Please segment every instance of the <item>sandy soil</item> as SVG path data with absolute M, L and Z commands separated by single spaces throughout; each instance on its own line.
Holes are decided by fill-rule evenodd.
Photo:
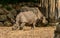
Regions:
M 30 27 L 26 27 L 22 30 L 11 30 L 11 27 L 0 27 L 0 38 L 53 38 L 54 37 L 54 33 L 55 27 L 36 27 L 33 31 Z

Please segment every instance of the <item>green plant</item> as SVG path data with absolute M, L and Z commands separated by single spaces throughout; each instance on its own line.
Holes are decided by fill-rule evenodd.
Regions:
M 12 7 L 11 7 L 7 5 L 5 5 L 4 8 L 9 11 L 12 10 Z
M 41 1 L 39 0 L 0 0 L 0 4 L 6 4 L 11 3 L 14 4 L 12 3 L 16 4 L 14 3 L 25 2 L 30 2 L 39 3 Z

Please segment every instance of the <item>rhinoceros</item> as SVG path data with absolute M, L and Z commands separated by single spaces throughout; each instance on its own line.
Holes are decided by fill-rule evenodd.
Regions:
M 21 28 L 20 29 L 27 23 L 29 24 L 33 24 L 33 28 L 34 28 L 36 23 L 37 17 L 32 11 L 28 11 L 26 12 L 21 12 L 17 15 L 16 20 L 16 22 L 13 27 L 15 26 L 19 28 L 17 29 Z
M 27 11 L 23 12 L 25 11 L 19 13 L 16 18 L 16 23 L 14 24 L 13 29 L 17 29 L 15 28 L 19 29 L 23 29 L 23 27 L 26 23 L 31 24 L 33 24 L 33 27 L 31 28 L 35 28 L 36 21 L 39 19 L 40 21 L 41 19 L 43 23 L 46 23 L 47 22 L 43 14 L 38 10 L 37 14 L 36 12 L 35 14 L 34 11 Z

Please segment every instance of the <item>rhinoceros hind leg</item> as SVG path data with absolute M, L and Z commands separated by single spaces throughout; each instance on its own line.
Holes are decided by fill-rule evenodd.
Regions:
M 37 23 L 34 22 L 32 27 L 30 28 L 33 29 L 35 28 L 35 24 Z

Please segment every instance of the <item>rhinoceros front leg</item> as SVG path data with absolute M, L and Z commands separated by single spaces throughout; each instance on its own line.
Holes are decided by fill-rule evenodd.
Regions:
M 16 20 L 16 23 L 13 25 L 12 30 L 18 30 L 19 28 L 19 20 Z
M 25 23 L 21 23 L 21 24 L 19 28 L 21 31 L 25 25 Z
M 34 22 L 32 27 L 30 28 L 32 29 L 36 28 L 35 27 L 36 22 Z
M 13 25 L 12 30 L 18 30 L 19 28 L 19 23 L 18 22 Z

